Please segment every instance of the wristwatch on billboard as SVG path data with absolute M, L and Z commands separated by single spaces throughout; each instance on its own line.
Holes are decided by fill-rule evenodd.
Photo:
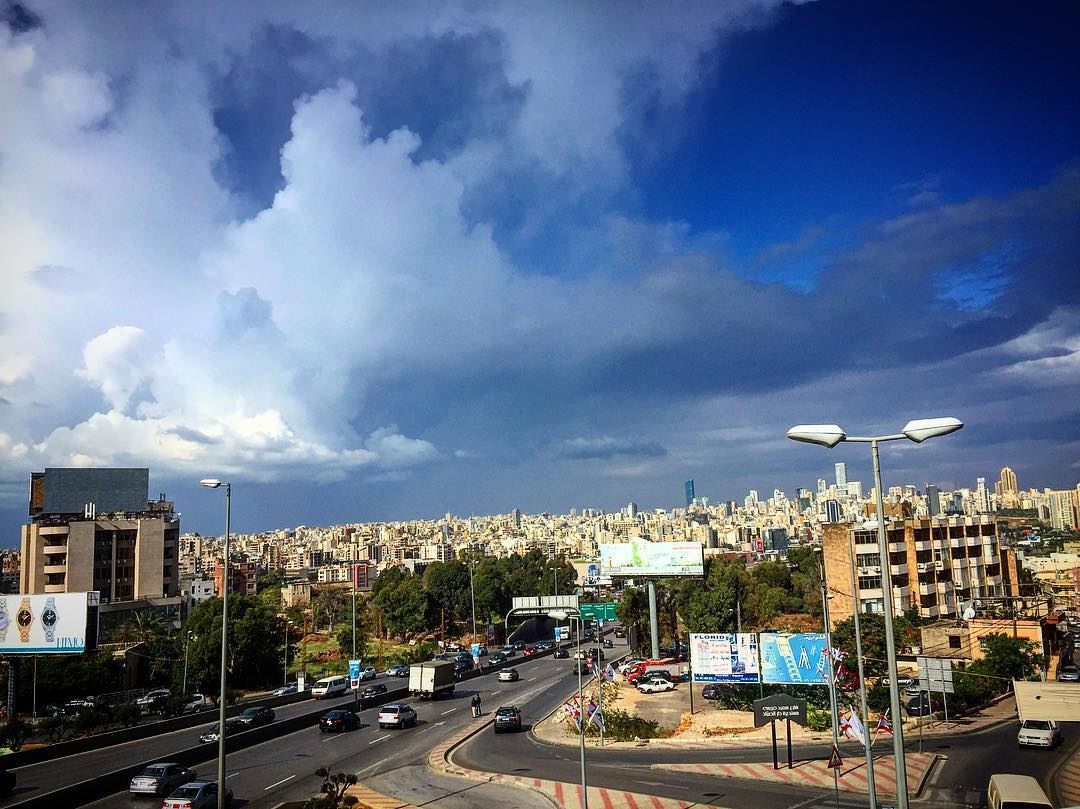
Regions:
M 54 642 L 57 619 L 56 605 L 54 596 L 49 596 L 46 601 L 46 605 L 41 617 L 41 621 L 44 628 L 46 640 L 50 644 Z
M 0 597 L 0 642 L 5 642 L 10 622 L 10 618 L 7 612 L 6 602 L 6 598 Z
M 33 615 L 30 608 L 31 602 L 29 596 L 24 596 L 21 601 L 19 610 L 16 617 L 20 635 L 21 642 L 26 643 L 29 641 L 29 635 L 33 620 Z

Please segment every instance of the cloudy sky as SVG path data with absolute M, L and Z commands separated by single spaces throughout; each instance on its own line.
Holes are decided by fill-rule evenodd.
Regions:
M 1073 487 L 1080 478 L 1080 14 L 1076 3 L 913 3 L 728 1 L 691 4 L 460 2 L 372 3 L 68 2 L 0 0 L 0 523 L 4 545 L 15 544 L 31 471 L 66 465 L 150 466 L 153 490 L 176 500 L 187 530 L 220 531 L 221 497 L 194 485 L 204 475 L 232 479 L 237 529 L 462 514 L 678 505 L 687 477 L 711 500 L 812 485 L 844 459 L 851 478 L 870 479 L 865 446 L 825 451 L 783 439 L 792 423 L 835 420 L 855 432 L 894 431 L 910 418 L 953 414 L 968 426 L 950 438 L 884 453 L 885 482 L 968 486 L 1010 464 L 1024 486 Z

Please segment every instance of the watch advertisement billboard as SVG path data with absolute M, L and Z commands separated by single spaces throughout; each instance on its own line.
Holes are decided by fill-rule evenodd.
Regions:
M 0 654 L 83 653 L 86 647 L 88 604 L 88 592 L 18 595 L 0 595 Z
M 824 633 L 781 634 L 777 633 L 760 633 L 759 637 L 762 681 L 771 684 L 815 684 L 828 685 L 828 664 L 826 657 L 826 642 Z
M 750 684 L 759 682 L 757 646 L 757 636 L 753 633 L 724 633 L 702 634 L 691 633 L 690 638 L 690 659 L 693 682 L 737 684 Z
M 652 542 L 635 536 L 625 543 L 600 544 L 601 574 L 605 576 L 653 576 L 674 577 L 679 576 L 698 577 L 703 576 L 703 545 L 696 541 L 672 542 Z

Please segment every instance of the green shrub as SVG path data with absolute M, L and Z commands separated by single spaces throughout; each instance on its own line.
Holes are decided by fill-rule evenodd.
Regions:
M 807 711 L 807 728 L 812 731 L 817 732 L 821 732 L 827 730 L 831 727 L 830 716 L 830 711 L 826 709 L 822 709 L 812 706 L 808 706 Z
M 658 738 L 661 732 L 658 722 L 631 715 L 621 710 L 605 710 L 604 714 L 605 730 L 604 735 L 606 739 L 617 741 L 632 741 L 636 739 L 643 739 Z M 599 737 L 600 733 L 599 729 L 594 723 L 587 726 L 585 735 Z M 572 725 L 567 723 L 571 732 L 576 733 Z

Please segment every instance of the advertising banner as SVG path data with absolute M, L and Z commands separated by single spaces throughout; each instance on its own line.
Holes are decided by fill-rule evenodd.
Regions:
M 360 678 L 361 660 L 357 659 L 350 659 L 348 663 L 350 686 L 353 690 L 359 687 Z
M 86 645 L 88 606 L 88 592 L 0 596 L 0 654 L 83 653 Z
M 694 682 L 741 684 L 759 683 L 759 676 L 756 634 L 751 633 L 690 634 L 690 654 L 692 678 Z
M 819 633 L 783 634 L 775 633 L 760 633 L 759 638 L 762 682 L 776 684 L 827 684 L 828 672 L 828 662 L 825 657 L 826 647 L 825 634 Z
M 606 576 L 703 576 L 703 545 L 699 542 L 652 542 L 636 537 L 625 543 L 604 544 L 600 545 L 601 563 L 601 573 Z

